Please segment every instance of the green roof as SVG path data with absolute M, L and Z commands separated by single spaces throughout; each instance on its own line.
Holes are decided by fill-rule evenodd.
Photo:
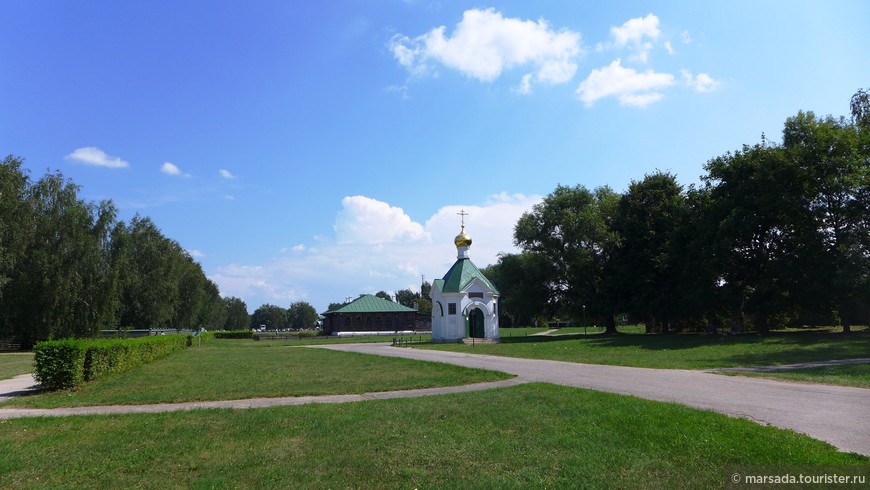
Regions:
M 439 284 L 440 288 L 442 292 L 455 293 L 460 292 L 471 283 L 474 279 L 478 279 L 494 292 L 498 294 L 498 290 L 494 285 L 473 263 L 470 259 L 465 258 L 457 260 L 441 281 L 436 280 Z
M 397 303 L 372 295 L 363 295 L 343 307 L 325 312 L 324 315 L 338 313 L 365 313 L 388 312 L 413 312 L 418 311 Z

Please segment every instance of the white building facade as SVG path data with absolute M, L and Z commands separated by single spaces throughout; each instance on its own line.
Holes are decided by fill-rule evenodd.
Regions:
M 497 289 L 473 263 L 469 257 L 469 249 L 472 242 L 471 237 L 465 233 L 463 220 L 462 230 L 453 241 L 457 248 L 457 260 L 443 278 L 434 280 L 430 293 L 432 304 L 432 342 L 457 342 L 467 338 L 491 339 L 497 341 L 499 337 L 498 316 L 498 303 L 499 293 Z

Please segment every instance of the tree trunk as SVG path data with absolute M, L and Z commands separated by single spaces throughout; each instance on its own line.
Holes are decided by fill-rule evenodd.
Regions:
M 618 333 L 616 329 L 615 319 L 613 314 L 607 314 L 605 317 L 605 335 L 615 335 Z
M 844 335 L 851 332 L 851 321 L 849 309 L 845 305 L 841 305 L 839 311 Z

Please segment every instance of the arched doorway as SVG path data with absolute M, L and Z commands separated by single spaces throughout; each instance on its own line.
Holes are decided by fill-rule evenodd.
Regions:
M 485 338 L 485 325 L 484 313 L 478 308 L 473 308 L 469 311 L 468 318 L 468 336 L 474 338 Z

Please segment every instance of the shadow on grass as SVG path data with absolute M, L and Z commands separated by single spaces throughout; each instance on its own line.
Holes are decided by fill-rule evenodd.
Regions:
M 502 343 L 513 344 L 563 342 L 583 342 L 591 349 L 611 349 L 630 348 L 653 352 L 660 351 L 685 351 L 693 349 L 703 350 L 713 348 L 717 352 L 710 352 L 711 357 L 724 364 L 738 366 L 785 364 L 810 361 L 870 357 L 870 332 L 857 332 L 849 334 L 814 331 L 790 331 L 765 334 L 749 333 L 734 335 L 688 334 L 628 334 L 608 335 L 604 334 L 518 337 L 501 339 Z

